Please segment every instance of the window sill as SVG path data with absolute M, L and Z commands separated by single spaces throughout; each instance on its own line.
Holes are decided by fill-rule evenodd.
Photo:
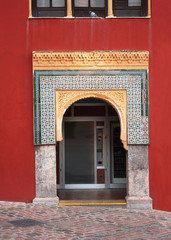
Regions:
M 151 16 L 139 17 L 138 16 L 132 17 L 134 16 L 128 17 L 120 17 L 112 16 L 103 18 L 101 17 L 94 17 L 96 18 L 88 17 L 34 17 L 31 16 L 27 18 L 30 19 L 67 19 L 65 20 L 72 19 L 93 19 L 93 20 L 97 19 L 95 20 L 100 19 L 151 19 Z

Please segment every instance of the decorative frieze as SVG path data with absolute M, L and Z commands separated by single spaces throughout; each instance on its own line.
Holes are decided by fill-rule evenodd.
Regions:
M 149 60 L 149 51 L 115 51 L 103 52 L 97 51 L 99 52 L 33 52 L 33 68 L 36 69 L 62 69 L 60 68 L 66 69 L 75 68 L 73 69 L 85 68 L 83 69 L 92 68 L 98 69 L 101 68 L 124 69 L 147 69 Z

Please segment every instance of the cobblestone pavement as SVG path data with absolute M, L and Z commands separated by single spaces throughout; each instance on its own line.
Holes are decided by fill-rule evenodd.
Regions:
M 163 239 L 171 239 L 171 213 L 153 210 L 131 210 L 109 206 L 65 206 L 45 205 L 33 204 L 0 202 L 0 239 L 46 239 L 70 239 L 74 240 L 79 239 L 96 240 L 101 239 L 105 240 L 122 239 Z

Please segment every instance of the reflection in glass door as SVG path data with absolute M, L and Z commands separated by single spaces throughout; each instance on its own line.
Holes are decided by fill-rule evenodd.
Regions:
M 115 123 L 111 122 L 111 155 L 110 166 L 111 164 L 110 171 L 110 187 L 126 187 L 126 151 L 123 147 L 123 145 L 120 138 L 120 124 Z
M 92 121 L 82 122 L 84 121 L 78 122 L 79 121 L 75 122 L 66 122 L 64 123 L 65 131 L 65 184 L 94 184 L 95 179 L 94 174 L 94 122 Z

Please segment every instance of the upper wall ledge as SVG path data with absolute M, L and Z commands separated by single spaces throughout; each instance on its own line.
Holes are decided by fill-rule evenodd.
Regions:
M 33 70 L 37 70 L 64 69 L 91 69 L 89 68 L 96 69 L 148 69 L 149 61 L 149 51 L 102 51 L 80 52 L 61 52 L 51 51 L 39 52 L 35 51 L 32 53 L 33 57 Z

